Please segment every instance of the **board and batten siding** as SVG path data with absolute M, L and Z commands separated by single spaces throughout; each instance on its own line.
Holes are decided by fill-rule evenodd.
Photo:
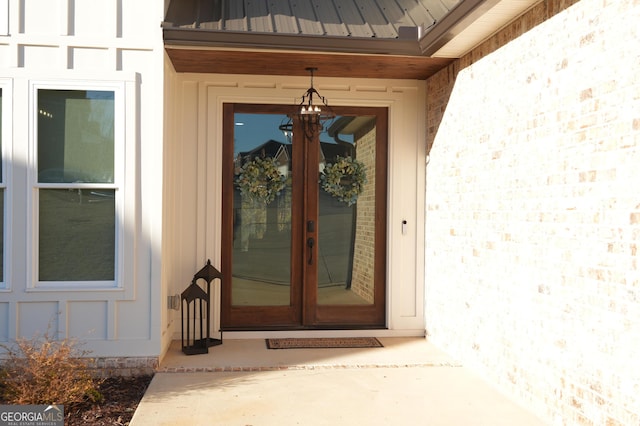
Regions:
M 117 0 L 94 2 L 31 0 L 26 2 L 10 1 L 7 11 L 2 1 L 0 45 L 0 80 L 9 86 L 2 94 L 11 98 L 11 122 L 2 123 L 10 126 L 11 137 L 2 141 L 5 151 L 5 167 L 8 198 L 5 203 L 8 235 L 5 241 L 5 281 L 0 293 L 0 340 L 7 341 L 17 337 L 30 338 L 49 332 L 53 337 L 78 339 L 103 368 L 122 368 L 122 358 L 128 357 L 127 370 L 150 369 L 156 365 L 161 351 L 161 321 L 168 315 L 162 308 L 161 245 L 162 241 L 163 77 L 164 58 L 160 24 L 164 13 L 162 2 L 124 2 Z M 27 178 L 33 171 L 30 143 L 33 137 L 33 89 L 35 82 L 69 88 L 79 85 L 117 84 L 123 88 L 124 105 L 115 115 L 123 119 L 124 143 L 121 161 L 125 176 L 121 190 L 125 192 L 123 215 L 117 219 L 123 226 L 123 236 L 118 242 L 121 248 L 120 274 L 114 289 L 43 289 L 33 284 L 33 259 L 36 252 L 32 241 L 33 221 L 29 216 L 32 190 Z
M 167 171 L 172 170 L 167 196 L 174 197 L 173 244 L 167 245 L 165 254 L 174 260 L 174 275 L 170 282 L 186 285 L 185 276 L 190 277 L 210 258 L 214 266 L 219 267 L 222 249 L 220 245 L 221 203 L 222 104 L 228 102 L 272 104 L 291 104 L 308 89 L 309 79 L 305 77 L 293 77 L 175 73 L 166 77 L 172 80 L 173 113 L 172 136 L 174 142 L 169 144 Z M 422 282 L 423 236 L 425 137 L 423 124 L 425 97 L 424 81 L 316 78 L 313 84 L 332 105 L 389 107 L 389 149 L 388 204 L 387 291 L 388 333 L 398 335 L 424 335 L 423 289 Z M 179 337 L 180 328 L 178 311 L 174 315 L 173 332 Z M 270 332 L 290 335 L 315 333 L 311 331 Z M 230 333 L 235 337 L 257 337 L 255 333 Z M 169 293 L 178 293 L 183 288 L 176 285 L 169 288 Z M 402 220 L 407 220 L 407 233 L 402 235 Z

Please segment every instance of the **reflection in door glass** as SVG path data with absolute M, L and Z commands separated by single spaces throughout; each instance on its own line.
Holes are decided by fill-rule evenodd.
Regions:
M 320 144 L 319 185 L 319 226 L 318 303 L 322 305 L 351 304 L 374 304 L 374 296 L 375 202 L 375 176 L 376 142 L 375 117 L 371 116 L 346 117 L 337 118 L 328 128 L 326 134 L 322 135 Z
M 234 216 L 232 270 L 232 306 L 278 306 L 290 304 L 291 248 L 291 144 L 286 134 L 279 130 L 279 125 L 286 120 L 286 116 L 273 114 L 234 114 Z
M 276 114 L 244 114 L 236 113 L 234 117 L 234 212 L 231 298 L 233 306 L 289 306 L 291 301 L 291 251 L 292 235 L 300 235 L 300 230 L 292 230 L 292 135 L 280 131 L 280 124 L 288 122 L 287 116 Z M 318 186 L 318 277 L 306 277 L 312 282 L 317 282 L 317 303 L 321 305 L 369 305 L 374 303 L 375 201 L 376 123 L 374 116 L 340 116 L 331 121 L 320 135 L 319 152 L 319 164 L 303 166 L 320 175 L 317 180 L 312 179 L 310 184 Z

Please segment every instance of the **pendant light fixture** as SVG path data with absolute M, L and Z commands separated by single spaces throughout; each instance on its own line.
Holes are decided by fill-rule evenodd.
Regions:
M 314 73 L 318 69 L 314 67 L 308 67 L 304 69 L 310 73 L 310 86 L 302 96 L 301 101 L 296 107 L 295 115 L 297 119 L 301 121 L 304 131 L 307 140 L 311 141 L 315 133 L 323 132 L 325 123 L 335 117 L 325 97 L 321 95 L 314 86 Z M 287 137 L 293 129 L 292 116 L 289 116 L 289 120 L 278 127 Z

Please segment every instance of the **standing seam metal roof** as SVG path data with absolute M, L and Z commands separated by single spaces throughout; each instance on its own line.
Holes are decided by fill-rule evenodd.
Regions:
M 439 21 L 463 0 L 172 0 L 165 21 L 177 27 L 188 28 L 199 28 L 209 30 L 280 34 L 390 39 L 399 38 L 399 27 L 420 27 L 425 31 Z

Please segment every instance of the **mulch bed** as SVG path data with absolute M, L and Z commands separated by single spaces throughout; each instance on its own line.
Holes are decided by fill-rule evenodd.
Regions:
M 99 426 L 128 425 L 153 376 L 148 375 L 133 377 L 113 377 L 105 379 L 100 385 L 98 389 L 105 399 L 99 403 L 84 403 L 71 406 L 65 405 L 65 425 L 72 426 L 79 426 L 94 425 Z
M 103 397 L 102 401 L 97 403 L 85 402 L 78 404 L 64 404 L 64 410 L 65 417 L 64 422 L 65 426 L 125 426 L 129 424 L 137 407 L 154 375 L 143 375 L 131 377 L 111 377 L 102 381 L 97 389 Z M 0 396 L 0 405 L 8 403 Z

